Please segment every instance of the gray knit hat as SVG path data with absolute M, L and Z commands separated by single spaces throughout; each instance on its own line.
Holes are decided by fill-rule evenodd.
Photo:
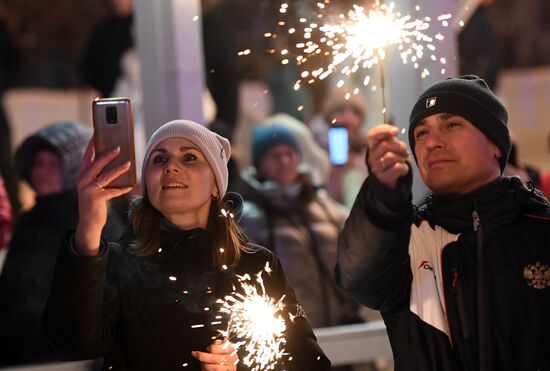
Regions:
M 220 198 L 223 198 L 226 192 L 228 184 L 228 172 L 227 163 L 231 154 L 231 149 L 229 140 L 211 131 L 207 128 L 195 122 L 187 120 L 173 120 L 163 125 L 154 132 L 148 143 L 142 166 L 142 196 L 146 195 L 145 173 L 151 153 L 159 143 L 169 138 L 183 138 L 192 142 L 198 147 L 205 157 L 209 164 L 215 176 Z

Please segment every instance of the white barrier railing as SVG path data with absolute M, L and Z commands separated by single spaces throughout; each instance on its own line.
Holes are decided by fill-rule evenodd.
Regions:
M 41 365 L 23 366 L 3 368 L 0 368 L 3 371 L 87 371 L 91 370 L 92 361 L 83 361 L 81 362 L 68 362 L 50 363 Z
M 382 320 L 373 322 L 314 329 L 314 332 L 321 347 L 334 366 L 350 364 L 357 364 L 375 360 L 376 358 L 385 357 L 392 357 L 392 353 L 385 326 Z
M 380 357 L 391 357 L 392 353 L 383 320 L 373 322 L 314 329 L 314 332 L 320 345 L 334 366 L 348 364 L 357 364 L 375 360 Z M 89 370 L 91 362 L 88 361 L 84 362 L 76 362 L 54 363 L 46 365 L 17 367 L 2 369 L 4 371 L 80 371 Z

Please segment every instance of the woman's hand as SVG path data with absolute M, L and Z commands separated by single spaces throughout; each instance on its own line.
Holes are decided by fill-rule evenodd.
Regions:
M 237 353 L 233 346 L 230 342 L 222 342 L 221 340 L 217 340 L 207 348 L 207 352 L 195 351 L 192 352 L 192 356 L 201 362 L 201 370 L 208 371 L 235 371 L 237 368 L 237 364 L 239 361 Z
M 75 248 L 79 254 L 86 255 L 98 255 L 99 249 L 101 232 L 107 220 L 107 201 L 111 199 L 122 195 L 131 191 L 132 187 L 118 188 L 108 188 L 110 183 L 119 176 L 126 172 L 130 167 L 130 162 L 108 171 L 104 172 L 104 168 L 120 154 L 120 147 L 108 152 L 97 158 L 94 158 L 93 137 L 87 148 L 80 165 L 76 183 L 78 196 L 79 212 L 79 221 L 75 236 Z
M 389 125 L 380 125 L 370 130 L 367 135 L 368 141 L 368 155 L 367 162 L 370 170 L 370 174 L 374 174 L 380 182 L 389 188 L 395 189 L 398 179 L 408 173 L 409 169 L 410 158 L 406 144 L 402 141 L 396 138 L 399 131 L 397 127 Z

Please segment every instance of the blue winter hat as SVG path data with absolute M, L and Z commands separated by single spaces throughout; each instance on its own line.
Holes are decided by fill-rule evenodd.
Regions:
M 298 141 L 292 132 L 283 126 L 276 124 L 264 126 L 257 126 L 253 129 L 252 136 L 252 158 L 254 167 L 258 169 L 262 159 L 268 150 L 278 145 L 284 144 L 291 147 L 301 154 L 301 153 Z

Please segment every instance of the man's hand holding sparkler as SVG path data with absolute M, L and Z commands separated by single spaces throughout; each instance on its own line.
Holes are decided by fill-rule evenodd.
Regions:
M 399 178 L 405 176 L 409 170 L 410 157 L 406 143 L 396 138 L 399 131 L 397 127 L 389 125 L 380 125 L 368 131 L 368 154 L 367 163 L 369 167 L 369 173 L 374 176 L 383 184 L 389 188 L 394 189 L 397 185 Z
M 207 348 L 207 352 L 195 351 L 192 352 L 192 356 L 201 362 L 201 370 L 208 371 L 235 371 L 237 368 L 237 364 L 239 360 L 236 350 L 230 342 L 222 342 L 221 340 L 217 340 Z

